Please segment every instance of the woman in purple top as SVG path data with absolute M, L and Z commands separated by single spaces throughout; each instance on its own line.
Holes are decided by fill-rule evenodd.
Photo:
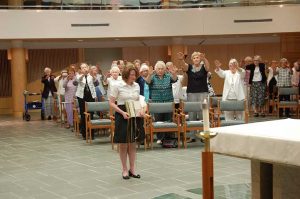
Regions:
M 73 126 L 73 105 L 72 105 L 76 91 L 77 88 L 78 87 L 73 85 L 73 81 L 75 80 L 75 70 L 71 69 L 68 70 L 68 75 L 65 79 L 63 83 L 63 87 L 65 88 L 65 109 L 67 114 L 67 118 L 68 124 L 67 122 L 66 128 L 70 128 L 70 126 Z

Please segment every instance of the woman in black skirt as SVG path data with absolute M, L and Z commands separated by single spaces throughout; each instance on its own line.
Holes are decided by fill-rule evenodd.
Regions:
M 144 113 L 143 108 L 139 113 L 139 117 L 133 117 L 129 118 L 129 115 L 126 111 L 125 102 L 131 101 L 135 101 L 139 102 L 140 87 L 135 81 L 138 75 L 137 69 L 130 63 L 128 63 L 125 68 L 122 74 L 122 81 L 115 85 L 110 95 L 110 105 L 115 111 L 115 127 L 114 142 L 119 144 L 120 154 L 120 158 L 122 165 L 123 169 L 122 173 L 123 179 L 128 179 L 131 177 L 136 178 L 140 178 L 140 174 L 136 174 L 135 168 L 136 150 L 136 141 L 144 141 L 144 128 L 142 124 Z M 127 155 L 129 158 L 130 169 L 127 168 Z

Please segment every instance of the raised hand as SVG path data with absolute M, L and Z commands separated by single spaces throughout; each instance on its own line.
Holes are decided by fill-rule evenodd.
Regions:
M 177 54 L 177 58 L 180 60 L 183 60 L 184 58 L 184 54 L 182 52 L 178 52 Z
M 219 70 L 221 66 L 221 62 L 219 60 L 215 60 L 214 62 L 217 70 Z
M 200 53 L 200 61 L 204 61 L 205 59 L 205 53 Z

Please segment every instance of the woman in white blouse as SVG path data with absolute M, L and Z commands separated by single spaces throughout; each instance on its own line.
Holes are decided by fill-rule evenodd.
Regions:
M 122 171 L 122 175 L 123 179 L 127 180 L 131 177 L 136 178 L 140 178 L 140 174 L 136 174 L 135 168 L 136 150 L 136 141 L 144 141 L 144 129 L 142 124 L 144 113 L 143 107 L 139 112 L 139 117 L 133 117 L 129 118 L 129 115 L 126 111 L 125 102 L 129 101 L 133 101 L 140 102 L 140 89 L 139 85 L 135 81 L 138 75 L 137 69 L 130 63 L 128 63 L 125 68 L 122 74 L 123 80 L 114 86 L 110 94 L 110 98 L 109 102 L 111 107 L 116 111 L 115 116 L 115 127 L 114 142 L 119 144 L 120 152 L 119 152 L 123 170 Z M 127 155 L 129 159 L 130 168 L 128 170 L 127 163 Z M 117 104 L 115 103 L 117 100 Z M 143 104 L 141 107 L 145 105 Z
M 107 96 L 109 100 L 110 94 L 114 86 L 120 82 L 121 82 L 122 78 L 122 76 L 120 76 L 120 68 L 119 70 L 118 66 L 112 66 L 112 68 L 111 68 L 108 76 L 106 82 L 108 86 L 107 91 Z
M 239 67 L 238 63 L 236 59 L 231 59 L 229 62 L 229 70 L 223 70 L 219 67 L 221 67 L 221 63 L 217 60 L 215 60 L 216 69 L 215 71 L 220 77 L 225 79 L 224 84 L 222 99 L 224 101 L 232 100 L 235 101 L 240 101 L 245 99 L 244 88 L 243 89 L 245 74 L 245 70 Z M 234 120 L 235 118 L 238 120 L 242 120 L 243 118 L 243 112 L 239 111 L 234 112 L 230 111 L 226 111 L 224 112 L 225 116 L 225 120 Z
M 99 83 L 96 78 L 97 77 L 91 75 L 89 72 L 89 67 L 86 63 L 82 63 L 80 67 L 81 71 L 81 74 L 76 76 L 75 80 L 73 81 L 73 85 L 77 87 L 76 94 L 75 94 L 78 100 L 81 118 L 80 125 L 80 132 L 82 135 L 83 139 L 86 139 L 86 131 L 85 114 L 84 116 L 85 108 L 85 102 L 94 102 L 96 97 L 96 92 L 95 87 L 99 85 Z M 94 139 L 94 133 L 92 133 L 92 139 Z M 93 114 L 91 114 L 91 118 L 93 119 Z

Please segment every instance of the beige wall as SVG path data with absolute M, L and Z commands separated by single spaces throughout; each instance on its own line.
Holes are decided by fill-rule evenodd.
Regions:
M 157 9 L 141 10 L 61 10 L 6 10 L 0 13 L 0 25 L 1 29 L 6 31 L 0 31 L 0 39 L 41 39 L 46 38 L 50 39 L 65 38 L 120 38 L 178 36 L 220 35 L 239 34 L 274 33 L 293 32 L 300 32 L 300 24 L 298 19 L 300 19 L 300 5 L 295 4 L 280 6 L 255 6 L 233 7 L 222 7 L 191 9 L 167 9 L 161 10 Z M 268 22 L 242 23 L 234 23 L 234 20 L 251 20 L 253 19 L 271 19 L 274 21 Z M 72 27 L 71 24 L 98 24 L 107 22 L 110 26 L 86 27 Z M 22 21 L 22 23 L 14 23 L 18 21 Z

